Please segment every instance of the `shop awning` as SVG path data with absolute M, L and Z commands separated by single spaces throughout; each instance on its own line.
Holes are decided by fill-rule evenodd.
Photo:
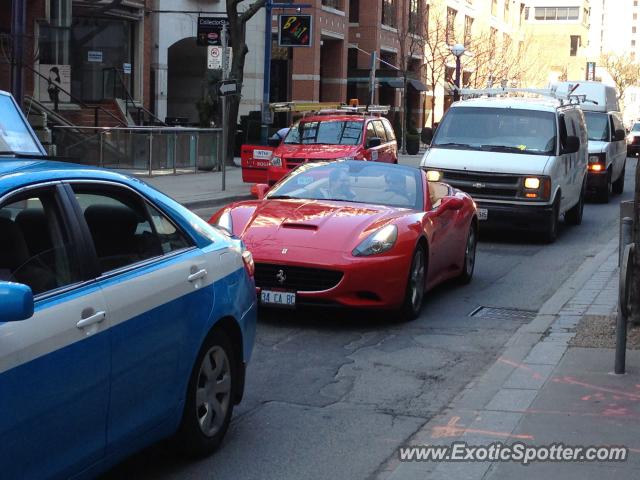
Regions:
M 412 86 L 415 90 L 422 92 L 424 92 L 428 91 L 428 87 L 421 82 L 421 81 L 413 79 L 407 79 L 408 84 Z
M 382 78 L 378 81 L 382 84 L 384 84 L 393 88 L 404 88 L 404 82 L 402 78 L 386 78 L 382 79 Z

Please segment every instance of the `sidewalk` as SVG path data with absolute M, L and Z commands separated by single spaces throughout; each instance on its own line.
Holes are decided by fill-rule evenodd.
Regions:
M 400 462 L 397 456 L 390 458 L 378 473 L 379 479 L 531 479 L 638 478 L 640 474 L 640 350 L 627 350 L 627 375 L 613 376 L 614 352 L 612 348 L 584 348 L 573 346 L 578 336 L 589 338 L 585 325 L 606 324 L 616 312 L 618 286 L 617 237 L 595 257 L 588 259 L 560 290 L 544 304 L 535 320 L 523 326 L 514 334 L 497 360 L 483 375 L 470 383 L 443 412 L 425 425 L 408 441 L 408 445 L 450 445 L 457 440 L 473 445 L 488 446 L 495 442 L 510 444 L 517 442 L 538 446 L 559 443 L 569 446 L 626 446 L 630 450 L 627 462 L 537 463 L 525 466 L 518 463 L 476 462 Z

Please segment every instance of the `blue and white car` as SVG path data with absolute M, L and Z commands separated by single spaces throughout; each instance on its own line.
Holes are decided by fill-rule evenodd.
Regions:
M 0 91 L 0 477 L 10 479 L 93 477 L 137 450 L 169 436 L 187 453 L 201 456 L 216 449 L 228 427 L 234 405 L 242 399 L 246 367 L 253 349 L 257 311 L 252 257 L 240 241 L 211 226 L 174 201 L 140 181 L 118 173 L 44 160 L 44 151 L 11 96 Z

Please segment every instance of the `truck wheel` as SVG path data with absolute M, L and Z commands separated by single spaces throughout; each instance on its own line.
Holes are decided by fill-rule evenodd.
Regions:
M 583 184 L 580 194 L 579 200 L 577 204 L 565 213 L 564 217 L 565 221 L 568 225 L 580 225 L 582 222 L 584 205 L 585 187 L 585 181 Z
M 548 223 L 547 228 L 543 235 L 543 238 L 546 243 L 553 243 L 557 239 L 559 224 L 559 211 L 560 207 L 559 202 L 559 195 L 554 202 L 553 206 L 552 211 L 548 219 Z
M 617 195 L 622 194 L 624 190 L 625 178 L 626 164 L 623 168 L 619 177 L 614 183 L 613 181 L 612 189 L 613 193 Z
M 600 203 L 609 203 L 611 194 L 612 193 L 611 170 L 608 170 L 607 174 L 606 183 L 597 193 L 597 198 Z

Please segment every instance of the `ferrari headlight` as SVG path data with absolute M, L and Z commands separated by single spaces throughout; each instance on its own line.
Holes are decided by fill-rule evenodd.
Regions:
M 442 176 L 442 172 L 435 170 L 427 170 L 426 174 L 427 176 L 427 180 L 433 182 L 438 182 L 441 180 Z
M 219 218 L 216 224 L 218 226 L 224 229 L 230 233 L 233 234 L 233 228 L 232 217 L 229 211 L 225 211 Z
M 369 236 L 356 247 L 351 253 L 355 256 L 367 256 L 379 254 L 388 251 L 393 247 L 397 240 L 397 227 L 394 225 L 388 225 L 381 228 Z
M 278 167 L 282 167 L 282 161 L 281 157 L 273 156 L 275 157 L 272 157 L 270 162 L 271 164 L 271 166 Z

